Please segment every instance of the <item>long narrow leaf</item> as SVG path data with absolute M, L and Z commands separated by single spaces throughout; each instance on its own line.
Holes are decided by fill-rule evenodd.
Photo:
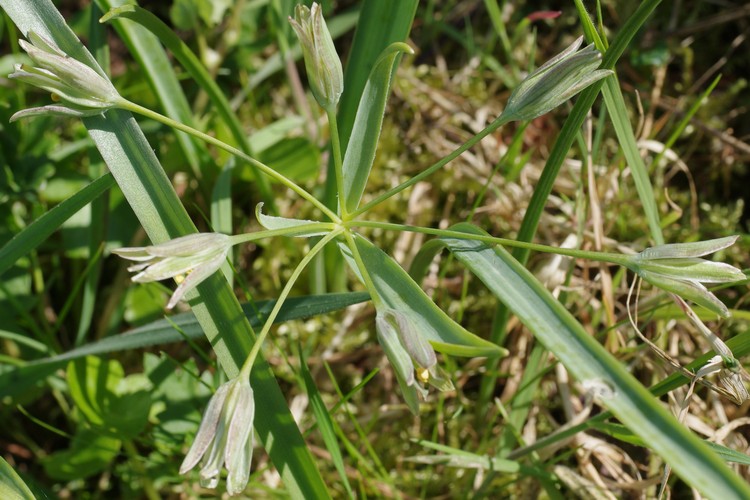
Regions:
M 13 397 L 23 393 L 38 382 L 69 361 L 90 355 L 96 355 L 131 350 L 183 341 L 187 339 L 200 339 L 204 335 L 200 323 L 191 311 L 153 322 L 125 333 L 100 340 L 58 355 L 36 360 L 22 366 L 10 368 L 0 374 L 0 397 Z M 279 323 L 328 313 L 367 300 L 368 294 L 360 292 L 289 298 L 283 305 L 275 321 Z M 261 320 L 267 316 L 275 304 L 273 300 L 258 302 L 252 305 L 243 305 L 243 312 L 254 328 L 261 326 Z
M 709 497 L 727 499 L 750 498 L 750 488 L 733 472 L 699 439 L 685 428 L 597 342 L 527 269 L 502 248 L 493 248 L 476 241 L 444 238 L 442 240 L 455 256 L 483 282 L 497 298 L 503 302 L 566 367 L 580 382 L 598 390 L 601 402 L 623 423 L 669 463 L 684 480 Z M 483 231 L 469 224 L 459 224 L 452 229 L 482 235 Z
M 344 194 L 344 201 L 347 211 L 353 211 L 357 208 L 363 193 L 373 164 L 382 126 L 386 102 L 390 93 L 392 72 L 399 55 L 403 52 L 412 52 L 409 46 L 403 43 L 394 43 L 387 48 L 376 63 L 368 79 L 360 101 L 352 131 L 351 138 L 343 160 Z

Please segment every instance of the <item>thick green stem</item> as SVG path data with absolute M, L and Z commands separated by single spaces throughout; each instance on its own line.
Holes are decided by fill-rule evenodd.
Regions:
M 340 219 L 337 215 L 311 194 L 288 178 L 240 150 L 221 141 L 205 133 L 171 119 L 154 111 L 127 100 L 123 100 L 120 104 L 119 107 L 144 116 L 196 137 L 238 157 L 252 165 L 265 174 L 281 183 L 298 194 L 303 198 L 310 202 L 333 221 L 339 223 Z
M 467 233 L 459 231 L 444 230 L 424 227 L 381 222 L 363 221 L 353 221 L 349 223 L 345 223 L 346 227 L 366 227 L 390 230 L 414 232 L 449 238 L 472 240 L 511 247 L 584 259 L 621 265 L 627 267 L 631 266 L 631 260 L 629 256 L 617 253 L 613 253 L 577 250 L 537 244 L 509 239 Z
M 443 167 L 479 142 L 485 137 L 510 121 L 501 115 L 488 126 L 451 153 L 420 173 L 369 202 L 350 214 L 350 218 L 355 218 L 369 210 L 380 203 L 388 199 L 420 181 Z
M 264 340 L 268 333 L 282 307 L 294 284 L 304 269 L 318 252 L 329 242 L 345 230 L 341 228 L 331 232 L 322 238 L 305 256 L 296 267 L 276 301 L 272 310 L 267 318 L 261 331 L 258 335 L 246 360 L 241 369 L 239 376 L 244 377 L 249 377 L 256 358 L 259 352 Z

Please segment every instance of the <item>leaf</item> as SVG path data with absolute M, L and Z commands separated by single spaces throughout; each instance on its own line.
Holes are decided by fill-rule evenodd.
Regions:
M 68 384 L 71 396 L 77 407 L 85 416 L 87 421 L 99 431 L 121 439 L 132 439 L 138 436 L 146 426 L 151 403 L 148 391 L 149 387 L 137 383 L 144 378 L 137 375 L 125 376 L 122 367 L 116 360 L 104 361 L 92 355 L 69 363 L 67 372 Z
M 117 384 L 124 375 L 123 369 L 119 362 L 112 360 L 107 362 L 95 357 L 90 356 L 68 364 L 67 377 L 70 394 L 76 406 L 91 424 L 100 427 L 104 427 L 106 423 L 105 416 L 105 409 L 109 397 L 113 394 Z
M 73 438 L 70 449 L 52 454 L 42 460 L 45 471 L 53 480 L 68 481 L 90 477 L 103 471 L 108 468 L 110 464 L 118 455 L 121 447 L 121 440 L 100 434 L 91 429 L 80 429 Z
M 683 426 L 597 342 L 530 272 L 501 247 L 491 247 L 481 242 L 451 238 L 441 238 L 455 257 L 484 282 L 493 294 L 507 306 L 566 367 L 582 384 L 598 389 L 599 399 L 616 417 L 669 463 L 684 480 L 707 495 L 718 498 L 750 498 L 750 488 L 737 476 L 699 439 Z M 453 230 L 476 234 L 488 234 L 474 226 L 465 223 L 454 226 Z
M 417 440 L 416 443 L 427 448 L 442 452 L 444 454 L 438 455 L 423 455 L 403 458 L 407 461 L 428 464 L 444 464 L 453 467 L 472 469 L 492 470 L 511 474 L 519 472 L 520 468 L 520 464 L 516 461 L 487 456 L 478 455 L 456 448 L 424 440 Z
M 32 251 L 63 224 L 67 220 L 115 184 L 114 179 L 111 174 L 106 174 L 95 180 L 72 196 L 49 210 L 43 215 L 31 223 L 0 249 L 0 276 L 9 269 L 18 259 Z
M 173 315 L 168 319 L 162 319 L 122 334 L 105 338 L 59 355 L 33 361 L 23 366 L 11 367 L 0 373 L 0 397 L 17 397 L 69 361 L 89 355 L 100 355 L 106 353 L 136 349 L 151 346 L 184 341 L 186 337 L 190 339 L 200 339 L 205 336 L 201 325 L 192 312 Z M 365 301 L 369 298 L 365 292 L 348 293 L 288 298 L 283 305 L 275 321 L 277 323 L 323 314 Z M 254 328 L 260 327 L 263 319 L 269 314 L 276 301 L 261 301 L 252 306 L 248 304 L 243 306 L 243 312 Z
M 256 217 L 261 226 L 269 230 L 285 229 L 299 227 L 299 231 L 288 232 L 284 236 L 297 237 L 306 237 L 326 235 L 331 231 L 326 230 L 322 231 L 318 229 L 310 229 L 311 225 L 320 224 L 317 221 L 293 219 L 281 217 L 265 215 L 262 212 L 263 203 L 261 202 L 256 207 Z
M 349 498 L 356 498 L 349 483 L 339 445 L 337 440 L 336 425 L 331 416 L 319 392 L 307 365 L 307 362 L 301 349 L 300 350 L 300 369 L 305 390 L 308 396 L 318 428 L 325 444 L 326 448 L 331 455 L 331 459 L 338 473 Z
M 460 356 L 482 356 L 493 357 L 507 355 L 507 350 L 480 338 L 466 330 L 454 321 L 428 297 L 425 293 L 397 263 L 381 250 L 362 237 L 356 236 L 354 240 L 365 267 L 381 300 L 390 308 L 401 311 L 410 312 L 421 334 L 428 339 L 436 350 L 448 354 Z M 340 249 L 352 269 L 359 274 L 357 266 L 348 247 L 341 243 Z
M 382 125 L 386 101 L 390 93 L 391 77 L 398 56 L 403 52 L 413 53 L 412 49 L 404 43 L 396 42 L 387 47 L 383 52 L 373 68 L 364 89 L 356 115 L 350 139 L 343 160 L 344 198 L 347 211 L 354 211 L 358 206 L 366 185 L 373 163 Z
M 35 496 L 21 478 L 5 460 L 1 455 L 0 457 L 0 498 L 8 500 L 35 500 Z

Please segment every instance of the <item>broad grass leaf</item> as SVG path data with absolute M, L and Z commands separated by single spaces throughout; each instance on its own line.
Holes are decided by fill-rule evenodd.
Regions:
M 481 356 L 494 357 L 506 355 L 508 351 L 469 332 L 453 320 L 429 298 L 417 283 L 390 257 L 363 237 L 357 236 L 354 240 L 360 255 L 380 298 L 388 307 L 398 311 L 410 312 L 421 334 L 425 336 L 436 350 L 447 354 L 459 356 Z M 352 269 L 357 273 L 359 272 L 350 250 L 346 245 L 340 243 L 340 249 Z
M 390 92 L 393 69 L 399 55 L 404 52 L 413 53 L 412 49 L 404 43 L 398 42 L 392 44 L 385 49 L 373 68 L 364 89 L 356 115 L 350 139 L 343 160 L 344 194 L 344 201 L 347 211 L 353 211 L 357 208 L 363 193 L 372 167 L 381 130 L 386 102 Z

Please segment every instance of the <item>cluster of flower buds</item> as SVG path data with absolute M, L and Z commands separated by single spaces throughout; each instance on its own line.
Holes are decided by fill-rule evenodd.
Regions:
M 200 463 L 200 485 L 209 488 L 217 488 L 222 467 L 227 468 L 227 492 L 231 495 L 236 495 L 242 492 L 248 483 L 254 444 L 254 436 L 253 427 L 255 408 L 253 391 L 246 376 L 241 375 L 220 386 L 210 400 L 193 443 L 180 468 L 180 473 L 185 474 Z

